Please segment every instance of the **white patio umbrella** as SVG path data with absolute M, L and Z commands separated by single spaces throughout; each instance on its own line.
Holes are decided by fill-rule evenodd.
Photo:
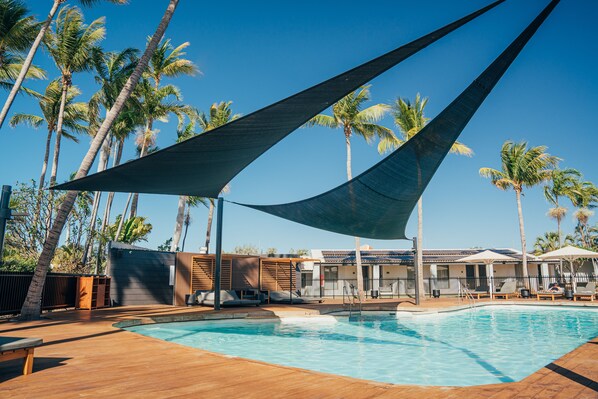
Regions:
M 575 273 L 573 267 L 573 261 L 577 259 L 581 259 L 598 258 L 598 252 L 594 252 L 569 245 L 564 247 L 557 250 L 546 253 L 537 257 L 544 259 L 560 259 L 567 260 L 570 265 L 571 277 L 571 281 L 573 286 L 574 292 L 576 288 L 576 281 L 574 281 Z
M 493 299 L 494 283 L 494 276 L 493 263 L 500 261 L 516 261 L 516 259 L 511 257 L 488 250 L 486 250 L 473 255 L 472 255 L 456 260 L 456 262 L 473 263 L 482 263 L 486 265 L 487 273 L 490 283 L 490 298 Z

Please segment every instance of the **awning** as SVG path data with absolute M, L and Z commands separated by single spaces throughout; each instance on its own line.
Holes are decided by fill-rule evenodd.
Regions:
M 310 88 L 216 129 L 138 159 L 104 171 L 53 187 L 52 189 L 149 193 L 198 196 L 216 198 L 224 187 L 241 171 L 271 147 L 316 115 L 343 97 L 392 67 L 456 29 L 503 2 L 499 0 L 461 19 L 366 63 Z

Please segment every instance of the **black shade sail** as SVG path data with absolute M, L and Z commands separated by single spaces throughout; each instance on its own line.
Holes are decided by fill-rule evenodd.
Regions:
M 471 14 L 399 48 L 317 85 L 218 128 L 134 161 L 54 187 L 52 189 L 149 193 L 199 196 L 215 198 L 225 186 L 241 171 L 271 147 L 316 115 L 343 97 L 392 67 L 456 29 L 503 2 L 499 0 Z
M 417 201 L 461 132 L 484 100 L 526 44 L 560 0 L 553 0 L 493 63 L 464 91 L 432 121 L 410 140 L 376 165 L 348 182 L 332 190 L 312 198 L 292 203 L 276 205 L 254 205 L 240 204 L 286 219 L 321 229 L 349 235 L 378 239 L 398 239 L 405 238 L 405 228 L 409 217 Z

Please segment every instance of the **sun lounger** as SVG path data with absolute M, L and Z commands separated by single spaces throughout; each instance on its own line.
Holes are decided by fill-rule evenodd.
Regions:
M 507 281 L 503 282 L 499 289 L 501 291 L 497 291 L 493 293 L 494 298 L 503 298 L 508 299 L 513 296 L 517 296 L 516 281 Z
M 286 291 L 269 291 L 269 297 L 270 303 L 289 304 L 306 304 L 319 303 L 323 301 L 320 299 L 309 299 L 303 298 L 294 293 Z M 292 297 L 292 302 L 290 301 Z
M 484 297 L 490 297 L 490 294 L 487 286 L 479 286 L 474 289 L 476 290 L 471 291 L 472 296 L 477 299 L 480 299 Z
M 34 348 L 41 345 L 44 341 L 40 338 L 30 338 L 8 337 L 0 337 L 0 361 L 5 361 L 22 358 L 23 360 L 23 375 L 31 374 L 32 372 L 34 356 Z
M 261 302 L 260 300 L 240 299 L 237 295 L 235 291 L 231 290 L 220 290 L 220 306 L 259 306 Z M 214 306 L 214 298 L 215 294 L 214 291 L 204 292 L 199 291 L 200 295 L 201 296 L 197 296 L 198 292 L 196 292 L 197 300 L 199 304 L 207 306 Z
M 543 299 L 543 298 L 547 299 L 551 299 L 552 302 L 556 299 L 564 297 L 564 288 L 559 286 L 554 283 L 553 287 L 551 289 L 539 291 L 536 294 L 536 299 L 539 300 Z
M 578 291 L 573 294 L 573 300 L 577 302 L 577 299 L 588 299 L 592 302 L 596 296 L 596 283 L 594 282 L 588 282 L 584 288 L 581 288 L 577 290 Z

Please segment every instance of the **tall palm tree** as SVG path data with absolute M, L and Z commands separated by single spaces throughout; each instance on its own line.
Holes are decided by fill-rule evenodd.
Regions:
M 29 73 L 34 56 L 46 33 L 59 7 L 68 0 L 54 0 L 51 8 L 46 20 L 42 23 L 38 33 L 34 40 L 24 61 L 10 93 L 0 113 L 0 129 L 17 94 L 20 91 L 22 83 Z M 79 0 L 79 3 L 85 6 L 91 6 L 102 1 L 103 0 Z M 121 4 L 125 4 L 127 0 L 106 0 L 112 3 Z
M 589 248 L 592 246 L 589 238 L 588 229 L 589 218 L 593 216 L 594 212 L 592 209 L 598 207 L 598 188 L 591 182 L 586 181 L 584 182 L 578 182 L 573 200 L 573 205 L 579 209 L 573 214 L 578 224 L 577 229 L 580 235 L 583 246 Z
M 231 107 L 232 101 L 223 102 L 223 101 L 219 103 L 213 103 L 211 106 L 208 114 L 202 113 L 199 117 L 198 122 L 203 132 L 211 130 L 224 125 L 229 122 L 238 119 L 242 114 L 233 114 Z M 205 243 L 206 253 L 209 253 L 209 249 L 211 237 L 211 231 L 215 206 L 215 201 L 211 198 L 209 202 L 208 218 L 207 222 Z M 231 187 L 227 184 L 224 188 L 221 193 L 228 193 Z
M 527 276 L 528 278 L 526 240 L 525 236 L 523 215 L 521 203 L 521 197 L 524 187 L 530 188 L 550 179 L 552 173 L 552 169 L 557 166 L 560 159 L 547 153 L 546 154 L 547 146 L 540 146 L 529 148 L 526 142 L 514 143 L 511 141 L 506 141 L 501 148 L 501 170 L 489 168 L 481 168 L 479 172 L 481 176 L 491 179 L 491 183 L 496 187 L 503 190 L 513 189 L 516 196 L 522 252 L 522 274 L 527 287 Z
M 157 132 L 153 130 L 153 124 L 155 120 L 164 120 L 169 113 L 175 113 L 181 122 L 181 113 L 189 113 L 190 118 L 195 118 L 194 113 L 189 106 L 186 111 L 182 108 L 176 109 L 182 105 L 166 102 L 169 96 L 174 96 L 177 101 L 181 100 L 180 92 L 175 86 L 169 85 L 161 87 L 162 77 L 192 76 L 200 72 L 196 65 L 190 60 L 183 58 L 186 54 L 183 50 L 191 44 L 187 41 L 175 48 L 170 44 L 170 39 L 162 40 L 151 58 L 148 68 L 144 74 L 145 79 L 142 83 L 146 113 L 146 128 L 143 134 L 144 138 L 141 142 L 140 158 L 146 155 L 149 143 Z M 139 194 L 135 193 L 132 198 L 130 215 L 134 216 L 137 212 Z M 153 81 L 153 87 L 149 84 Z
M 47 86 L 44 94 L 39 100 L 39 106 L 41 111 L 41 115 L 21 113 L 14 114 L 10 120 L 10 126 L 14 127 L 18 125 L 23 124 L 36 128 L 45 124 L 47 131 L 46 143 L 43 162 L 39 182 L 39 191 L 45 186 L 45 179 L 49 158 L 52 136 L 56 131 L 62 95 L 62 89 L 60 80 L 54 80 Z M 81 93 L 76 86 L 72 86 L 65 100 L 62 135 L 71 140 L 77 142 L 76 134 L 87 133 L 88 129 L 83 123 L 87 121 L 88 111 L 88 107 L 87 103 L 74 101 Z
M 11 90 L 14 82 L 17 78 L 23 64 L 22 53 L 30 47 L 35 38 L 38 29 L 34 17 L 28 15 L 28 9 L 21 0 L 0 0 L 0 88 Z M 38 67 L 32 66 L 24 78 L 45 79 L 45 71 Z
M 381 140 L 378 146 L 378 150 L 381 154 L 398 148 L 421 131 L 430 119 L 425 117 L 425 108 L 428 102 L 428 98 L 422 98 L 418 92 L 413 103 L 408 99 L 398 98 L 392 106 L 392 112 L 395 123 L 401 133 L 402 138 L 390 136 Z M 418 286 L 419 298 L 421 300 L 425 299 L 423 279 L 423 201 L 421 196 L 418 201 L 418 237 L 416 271 L 416 278 Z M 474 152 L 466 145 L 456 141 L 451 147 L 450 152 L 461 155 L 472 156 Z
M 120 91 L 136 65 L 138 50 L 130 48 L 117 52 L 111 52 L 105 53 L 99 49 L 94 50 L 92 56 L 92 60 L 96 74 L 95 78 L 96 82 L 100 84 L 100 89 L 94 94 L 90 100 L 90 125 L 94 132 L 99 126 L 102 119 L 99 115 L 101 107 L 107 112 L 113 105 Z M 83 251 L 82 264 L 86 265 L 87 259 L 91 257 L 91 253 L 95 234 L 95 226 L 101 198 L 101 192 L 99 191 L 94 194 L 91 218 L 87 240 Z M 110 155 L 116 142 L 114 139 L 114 127 L 104 141 L 101 148 L 97 171 L 100 172 L 107 168 Z M 133 100 L 129 98 L 129 103 Z
M 58 162 L 62 133 L 64 110 L 68 91 L 72 84 L 73 73 L 91 70 L 91 56 L 93 50 L 105 36 L 104 19 L 99 17 L 89 25 L 84 24 L 84 16 L 77 7 L 65 7 L 58 13 L 54 32 L 48 32 L 45 42 L 50 54 L 61 74 L 62 96 L 56 128 L 56 137 L 53 166 L 50 178 L 50 186 L 54 185 L 56 181 Z
M 548 215 L 557 221 L 557 232 L 559 245 L 557 249 L 561 247 L 561 238 L 562 234 L 561 229 L 561 222 L 567 212 L 567 208 L 561 206 L 560 199 L 563 196 L 568 198 L 573 202 L 576 195 L 576 189 L 578 186 L 581 173 L 574 169 L 569 168 L 565 169 L 554 169 L 551 174 L 551 177 L 544 189 L 544 196 L 553 207 L 549 210 Z
M 192 107 L 181 102 L 182 98 L 180 91 L 175 85 L 167 85 L 156 88 L 148 79 L 144 78 L 140 83 L 138 88 L 138 92 L 140 96 L 140 110 L 145 121 L 145 125 L 142 131 L 138 135 L 136 142 L 140 158 L 146 156 L 155 142 L 156 136 L 159 131 L 154 128 L 154 121 L 168 122 L 168 118 L 172 113 L 177 117 L 179 131 L 184 125 L 185 119 L 194 120 L 197 116 L 196 110 Z M 129 217 L 134 217 L 137 213 L 139 193 L 134 193 L 132 197 L 130 214 Z
M 166 10 L 157 28 L 132 74 L 119 94 L 113 106 L 107 114 L 91 143 L 89 150 L 84 157 L 74 178 L 80 178 L 86 176 L 89 171 L 102 144 L 106 137 L 109 130 L 135 88 L 152 55 L 165 32 L 177 7 L 179 0 L 170 0 Z M 41 297 L 48 269 L 67 218 L 73 207 L 77 195 L 77 191 L 68 191 L 60 205 L 50 232 L 45 241 L 34 272 L 30 286 L 21 310 L 21 320 L 27 320 L 39 318 L 40 313 Z
M 352 180 L 351 153 L 351 137 L 354 135 L 360 136 L 370 143 L 376 138 L 383 140 L 396 138 L 391 130 L 376 123 L 381 120 L 390 109 L 389 105 L 383 104 L 377 104 L 364 109 L 364 104 L 370 100 L 369 84 L 351 93 L 344 97 L 332 106 L 332 115 L 321 114 L 317 115 L 307 122 L 305 126 L 313 126 L 317 125 L 334 129 L 342 129 L 345 138 L 346 154 L 346 166 L 347 180 Z M 359 237 L 355 237 L 357 278 L 358 292 L 362 299 L 364 297 L 363 274 L 361 261 L 360 242 Z

